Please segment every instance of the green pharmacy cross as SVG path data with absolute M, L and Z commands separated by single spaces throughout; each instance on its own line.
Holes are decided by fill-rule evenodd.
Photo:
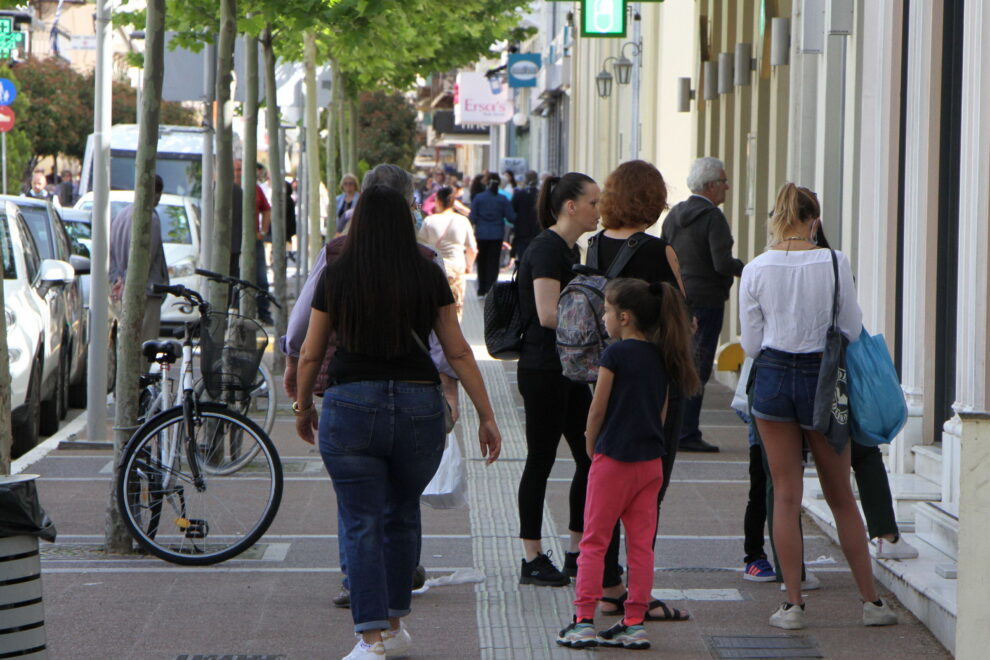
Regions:
M 0 17 L 0 59 L 9 59 L 13 50 L 24 40 L 24 34 L 19 31 L 14 31 L 13 26 L 13 19 L 9 17 Z

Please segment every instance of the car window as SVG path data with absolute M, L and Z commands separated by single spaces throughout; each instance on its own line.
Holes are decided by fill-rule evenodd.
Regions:
M 159 153 L 156 163 L 156 173 L 164 178 L 164 193 L 200 197 L 202 183 L 202 162 L 200 156 L 178 156 Z M 134 190 L 136 167 L 134 154 L 114 151 L 111 157 L 111 190 Z
M 23 216 L 19 214 L 18 219 L 27 274 L 27 281 L 34 282 L 40 269 L 40 263 L 42 259 L 40 255 L 34 239 L 29 230 Z
M 3 279 L 16 279 L 16 268 L 14 256 L 12 237 L 10 232 L 6 215 L 0 216 L 0 254 L 2 254 Z
M 36 243 L 42 259 L 58 259 L 51 230 L 51 226 L 47 208 L 25 205 L 21 207 L 21 212 Z
M 91 239 L 91 224 L 86 222 L 73 220 L 65 220 L 64 223 L 66 230 L 70 237 L 75 240 L 86 239 Z
M 163 243 L 169 243 L 192 244 L 192 239 L 188 217 L 184 206 L 160 204 L 155 208 L 161 221 L 161 234 Z
M 73 253 L 72 246 L 67 233 L 64 228 L 64 225 L 58 217 L 57 212 L 53 212 L 55 215 L 52 226 L 58 249 L 59 259 L 68 262 L 71 254 Z

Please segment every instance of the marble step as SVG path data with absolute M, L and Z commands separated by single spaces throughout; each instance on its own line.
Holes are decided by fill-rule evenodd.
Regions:
M 957 516 L 935 502 L 915 503 L 915 525 L 917 535 L 934 548 L 956 561 L 958 557 L 959 521 Z
M 941 484 L 942 480 L 942 447 L 940 443 L 933 445 L 917 445 L 913 447 L 911 451 L 914 456 L 914 473 L 919 476 L 928 480 L 936 484 Z

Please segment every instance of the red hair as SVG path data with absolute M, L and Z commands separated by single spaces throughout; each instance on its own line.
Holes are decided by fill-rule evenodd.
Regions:
M 650 226 L 657 222 L 661 213 L 667 208 L 667 189 L 662 175 L 654 165 L 642 160 L 624 162 L 608 176 L 599 206 L 603 227 L 610 229 L 629 227 Z

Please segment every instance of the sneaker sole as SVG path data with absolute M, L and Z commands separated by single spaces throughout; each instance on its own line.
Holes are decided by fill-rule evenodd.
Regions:
M 555 642 L 560 646 L 577 649 L 590 648 L 596 647 L 600 643 L 596 640 L 570 641 L 559 639 Z
M 803 629 L 807 626 L 803 623 L 791 622 L 780 622 L 776 623 L 771 621 L 769 624 L 771 627 L 775 627 L 780 629 L 789 630 L 794 630 Z
M 612 640 L 607 640 L 599 639 L 598 644 L 608 647 L 617 648 L 622 648 L 630 650 L 645 650 L 650 648 L 651 644 L 647 641 L 642 641 L 626 643 Z
M 776 576 L 756 576 L 745 573 L 743 575 L 743 579 L 748 581 L 759 582 L 771 582 L 776 581 Z
M 567 586 L 571 583 L 570 578 L 565 578 L 566 581 L 556 580 L 557 581 L 543 580 L 538 578 L 526 577 L 520 577 L 519 584 L 522 585 L 545 586 L 550 587 L 560 587 Z

